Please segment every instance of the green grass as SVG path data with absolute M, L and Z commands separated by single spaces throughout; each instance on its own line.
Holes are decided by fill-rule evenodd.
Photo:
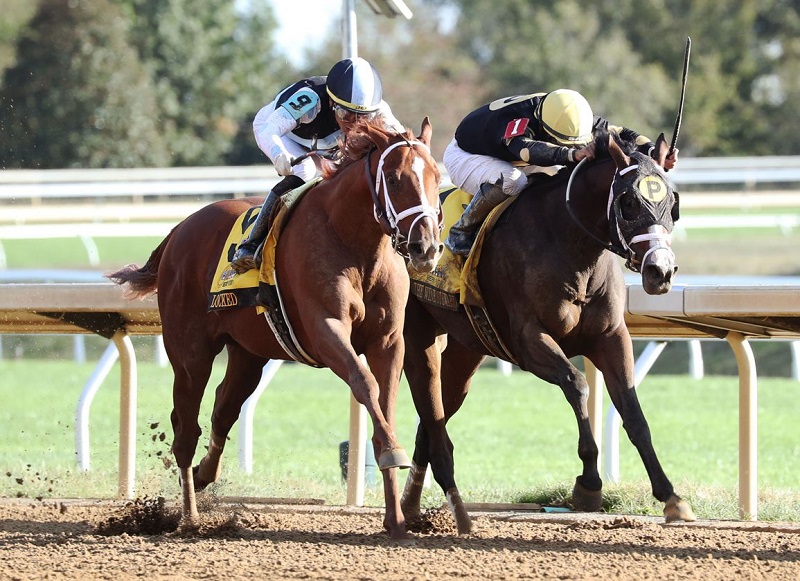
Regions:
M 560 390 L 519 371 L 507 379 L 488 367 L 479 373 L 463 408 L 449 425 L 456 450 L 456 475 L 463 497 L 472 502 L 556 499 L 568 494 L 579 471 L 576 422 Z M 91 413 L 92 470 L 84 474 L 77 469 L 74 448 L 74 410 L 80 392 L 94 365 L 40 360 L 0 361 L 0 421 L 3 428 L 0 449 L 0 495 L 113 497 L 117 489 L 119 401 L 119 373 L 115 369 L 98 394 Z M 328 371 L 287 364 L 260 400 L 256 414 L 254 473 L 248 476 L 238 471 L 238 426 L 232 431 L 217 492 L 224 495 L 315 497 L 340 505 L 346 501 L 338 464 L 338 446 L 348 435 L 348 388 Z M 694 380 L 687 377 L 650 374 L 639 393 L 662 465 L 679 493 L 691 501 L 699 517 L 736 519 L 738 474 L 738 383 L 735 375 Z M 796 418 L 798 385 L 793 380 L 759 377 L 759 517 L 763 520 L 800 520 L 800 478 L 796 474 L 800 452 L 800 432 Z M 800 267 L 797 251 L 800 234 L 751 229 L 690 231 L 686 239 L 673 241 L 681 274 L 798 275 Z M 139 347 L 152 338 L 134 338 L 140 360 L 137 441 L 137 494 L 163 494 L 175 498 L 179 493 L 175 469 L 164 465 L 170 446 L 171 372 L 151 364 L 150 350 Z M 622 433 L 620 456 L 622 484 L 605 486 L 607 508 L 613 512 L 661 514 L 661 505 L 653 501 L 639 456 Z M 10 268 L 90 268 L 86 252 L 77 238 L 52 241 L 2 241 Z M 156 238 L 99 238 L 100 272 L 108 272 L 130 262 L 143 264 L 160 241 Z M 3 336 L 3 354 L 70 358 L 70 341 L 62 337 Z M 416 418 L 406 385 L 398 402 L 398 437 L 412 452 Z M 707 372 L 736 373 L 735 363 L 726 345 L 703 345 Z M 223 369 L 216 368 L 199 418 L 204 433 L 199 447 L 206 445 L 213 391 Z M 678 343 L 668 348 L 678 352 L 671 364 L 665 351 L 661 372 L 685 371 L 685 349 Z M 757 359 L 762 346 L 780 350 L 782 375 L 787 375 L 788 347 L 770 341 L 755 344 Z M 99 338 L 87 338 L 87 355 L 94 362 L 107 344 Z M 444 498 L 435 483 L 422 499 L 429 506 L 439 506 Z M 382 505 L 382 491 L 379 486 L 367 488 L 367 504 Z M 758 362 L 760 375 L 768 371 L 767 354 Z
M 556 499 L 568 493 L 579 470 L 576 422 L 559 389 L 520 371 L 507 378 L 488 366 L 479 372 L 462 410 L 451 422 L 450 433 L 456 449 L 456 476 L 462 494 L 468 502 L 506 502 L 543 497 Z M 81 390 L 93 368 L 90 363 L 1 361 L 0 365 L 3 437 L 0 453 L 0 495 L 35 497 L 114 497 L 117 487 L 119 395 L 117 369 L 110 375 L 96 397 L 91 414 L 91 471 L 80 473 L 74 455 L 74 408 Z M 246 475 L 238 469 L 238 426 L 234 426 L 226 450 L 221 482 L 213 489 L 219 495 L 320 498 L 343 505 L 346 497 L 338 463 L 338 446 L 348 435 L 348 388 L 328 371 L 286 364 L 261 398 L 255 415 L 254 474 Z M 688 499 L 702 518 L 737 518 L 738 473 L 738 383 L 735 377 L 711 377 L 698 381 L 681 376 L 650 376 L 641 387 L 640 396 L 660 459 L 677 492 Z M 797 383 L 786 379 L 762 379 L 759 384 L 759 515 L 762 520 L 800 520 L 800 484 L 796 470 L 800 456 L 800 428 L 796 420 Z M 179 493 L 175 468 L 165 466 L 171 440 L 171 372 L 148 362 L 139 365 L 136 491 L 138 495 L 162 494 L 175 499 Z M 606 506 L 613 512 L 659 514 L 663 507 L 652 499 L 646 475 L 638 455 L 623 433 L 620 454 L 622 484 L 606 486 Z M 403 445 L 412 452 L 416 417 L 405 383 L 398 400 L 398 436 Z M 200 417 L 202 450 L 209 432 L 211 396 L 223 369 L 216 367 Z M 435 483 L 422 499 L 427 506 L 439 506 L 444 498 Z M 367 488 L 366 504 L 382 505 L 381 483 Z
M 87 251 L 79 238 L 70 238 L 43 240 L 2 240 L 7 259 L 7 269 L 30 268 L 85 269 L 95 268 L 101 272 L 111 271 L 132 262 L 142 265 L 161 241 L 161 237 L 109 238 L 94 238 L 98 251 L 100 264 L 96 267 L 91 267 Z

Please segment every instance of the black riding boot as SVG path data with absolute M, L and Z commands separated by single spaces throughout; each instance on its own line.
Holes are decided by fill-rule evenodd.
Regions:
M 454 254 L 468 257 L 480 226 L 491 210 L 505 200 L 509 196 L 502 190 L 502 178 L 493 184 L 487 182 L 482 184 L 457 222 L 451 226 L 448 237 L 444 243 Z
M 271 214 L 277 200 L 285 193 L 304 184 L 302 179 L 294 175 L 290 175 L 274 186 L 263 203 L 252 230 L 248 238 L 240 243 L 231 262 L 231 267 L 238 275 L 256 267 L 255 260 L 255 252 L 266 237 L 269 231 Z

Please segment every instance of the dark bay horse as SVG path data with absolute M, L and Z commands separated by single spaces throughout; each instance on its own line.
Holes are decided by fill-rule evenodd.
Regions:
M 600 510 L 602 482 L 597 468 L 598 450 L 591 431 L 587 403 L 589 388 L 584 376 L 569 360 L 572 356 L 585 356 L 603 373 L 612 402 L 622 417 L 627 434 L 639 452 L 650 479 L 654 496 L 665 504 L 666 520 L 694 520 L 690 505 L 676 495 L 653 449 L 649 429 L 634 388 L 634 357 L 631 339 L 624 320 L 625 288 L 621 267 L 611 250 L 625 257 L 629 268 L 641 272 L 643 286 L 649 294 L 668 293 L 676 268 L 669 235 L 678 216 L 678 200 L 662 169 L 669 148 L 661 135 L 656 146 L 655 160 L 604 136 L 597 138 L 598 159 L 573 171 L 569 180 L 555 176 L 543 185 L 530 185 L 506 211 L 484 241 L 477 275 L 490 319 L 514 362 L 543 380 L 559 386 L 573 410 L 579 427 L 578 453 L 584 470 L 576 480 L 571 501 L 577 510 Z M 420 419 L 412 465 L 401 502 L 406 517 L 419 513 L 421 489 L 428 463 L 448 500 L 460 533 L 471 532 L 471 523 L 454 480 L 453 446 L 445 425 L 465 401 L 471 379 L 486 355 L 495 354 L 477 335 L 462 305 L 455 311 L 428 304 L 411 295 L 406 313 L 406 354 L 404 367 Z
M 424 272 L 434 269 L 443 248 L 439 238 L 438 166 L 429 151 L 432 128 L 427 118 L 417 139 L 410 131 L 400 135 L 366 123 L 350 132 L 340 165 L 326 168 L 326 178 L 302 197 L 283 229 L 276 251 L 275 270 L 287 318 L 303 351 L 322 367 L 328 367 L 349 385 L 357 401 L 365 406 L 374 424 L 373 445 L 383 477 L 386 508 L 384 525 L 392 538 L 407 538 L 395 467 L 409 467 L 410 461 L 395 437 L 395 405 L 404 354 L 403 325 L 410 280 L 397 247 L 406 248 L 409 261 Z M 155 250 L 142 268 L 131 265 L 108 276 L 119 284 L 126 284 L 130 295 L 143 296 L 157 291 L 165 348 L 174 372 L 172 422 L 174 438 L 172 447 L 182 482 L 184 524 L 197 524 L 196 493 L 218 478 L 224 444 L 245 400 L 252 394 L 269 359 L 291 359 L 255 307 L 208 311 L 208 293 L 218 258 L 235 219 L 262 199 L 245 199 L 214 202 L 181 221 Z M 200 404 L 215 358 L 225 347 L 229 358 L 224 378 L 216 390 L 208 451 L 194 470 L 191 465 L 201 432 L 198 422 Z M 358 355 L 366 356 L 367 366 Z

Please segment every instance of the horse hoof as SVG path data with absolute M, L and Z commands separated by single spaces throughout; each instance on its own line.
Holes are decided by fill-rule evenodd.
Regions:
M 463 504 L 453 509 L 453 514 L 456 521 L 457 529 L 459 535 L 467 535 L 473 533 L 473 524 L 471 518 Z
M 599 512 L 602 508 L 602 488 L 596 491 L 589 490 L 583 486 L 576 480 L 573 490 L 572 495 L 571 503 L 574 510 L 582 512 Z
M 200 468 L 199 465 L 192 468 L 193 474 L 193 485 L 195 492 L 199 492 L 206 489 L 210 483 L 199 476 L 199 470 Z
M 188 533 L 195 532 L 199 530 L 201 525 L 200 520 L 199 514 L 194 515 L 183 515 L 180 520 L 178 528 L 178 532 Z
M 378 460 L 378 466 L 380 470 L 383 470 L 391 468 L 411 468 L 411 461 L 407 454 L 403 448 L 395 448 L 393 449 L 382 452 Z
M 413 534 L 409 533 L 404 533 L 406 534 L 397 538 L 392 537 L 392 541 L 399 546 L 404 547 L 415 547 L 417 543 L 416 542 L 416 538 Z
M 456 523 L 459 535 L 466 535 L 472 533 L 472 521 L 470 516 L 466 509 L 464 504 L 457 489 L 454 487 L 447 491 L 446 496 L 450 509 Z
M 667 524 L 668 523 L 679 521 L 690 522 L 696 521 L 696 517 L 689 503 L 676 495 L 672 495 L 665 504 L 664 513 Z

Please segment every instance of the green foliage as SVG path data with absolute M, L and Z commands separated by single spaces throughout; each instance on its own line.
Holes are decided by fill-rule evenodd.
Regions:
M 233 146 L 234 139 L 244 137 L 239 131 L 240 125 L 245 125 L 248 144 L 253 142 L 250 125 L 257 110 L 272 99 L 279 88 L 288 82 L 289 74 L 274 51 L 271 34 L 276 24 L 269 4 L 263 0 L 248 2 L 248 12 L 240 12 L 236 3 L 229 0 L 210 0 L 198 3 L 191 0 L 172 0 L 161 2 L 146 0 L 115 0 L 126 8 L 132 22 L 131 42 L 137 49 L 139 57 L 152 72 L 158 96 L 158 107 L 163 133 L 173 156 L 172 165 L 219 165 Z M 232 163 L 238 163 L 238 159 L 228 159 Z
M 13 65 L 15 60 L 15 42 L 20 30 L 27 22 L 33 14 L 36 7 L 35 3 L 25 0 L 5 0 L 3 4 L 3 9 L 0 13 L 0 71 Z M 3 77 L 0 73 L 0 79 Z
M 531 92 L 569 85 L 585 93 L 599 115 L 654 136 L 661 131 L 670 134 L 677 110 L 685 38 L 691 35 L 693 48 L 680 145 L 684 155 L 741 155 L 800 154 L 800 136 L 789 121 L 800 114 L 799 54 L 800 6 L 788 0 L 682 0 L 666 3 L 661 0 L 600 0 L 589 3 L 567 0 L 534 2 L 511 0 L 500 4 L 486 0 L 451 0 L 461 10 L 456 33 L 463 47 L 485 67 L 485 76 L 499 95 Z
M 17 44 L 17 64 L 6 71 L 0 101 L 0 130 L 3 134 L 4 148 L 0 166 L 34 168 L 84 167 L 132 167 L 146 165 L 162 165 L 167 161 L 165 145 L 156 131 L 157 120 L 153 117 L 155 98 L 149 78 L 126 41 L 126 24 L 118 9 L 107 0 L 43 0 L 29 26 Z
M 800 5 L 791 0 L 599 0 L 587 3 L 574 0 L 510 0 L 500 3 L 489 0 L 417 0 L 412 21 L 376 17 L 363 3 L 357 2 L 359 53 L 374 62 L 383 76 L 386 97 L 400 120 L 415 130 L 425 114 L 435 125 L 433 152 L 440 157 L 460 119 L 477 106 L 501 96 L 569 86 L 585 93 L 597 114 L 648 135 L 671 134 L 677 110 L 685 38 L 692 36 L 693 49 L 680 146 L 683 156 L 800 154 L 800 135 L 791 121 L 800 116 Z M 43 0 L 39 17 L 26 25 L 33 3 L 10 0 L 0 16 L 0 68 L 7 67 L 0 93 L 0 124 L 3 167 L 89 167 L 135 165 L 200 165 L 264 163 L 264 157 L 253 143 L 251 118 L 281 87 L 307 74 L 324 74 L 341 53 L 340 29 L 335 26 L 306 51 L 307 63 L 294 71 L 272 39 L 276 24 L 269 0 L 192 2 L 188 0 Z M 71 42 L 71 58 L 61 52 Z

